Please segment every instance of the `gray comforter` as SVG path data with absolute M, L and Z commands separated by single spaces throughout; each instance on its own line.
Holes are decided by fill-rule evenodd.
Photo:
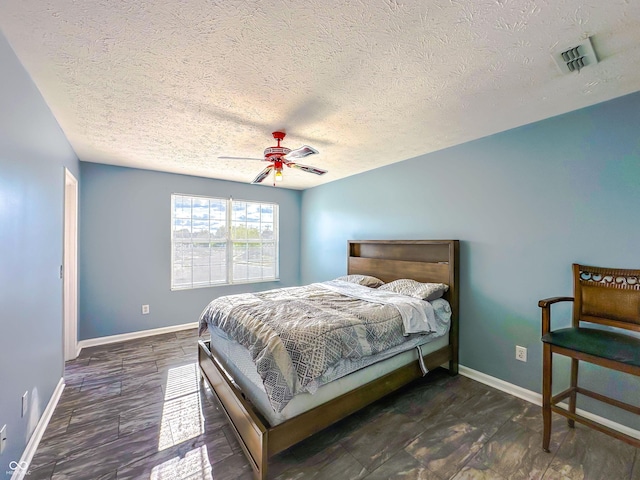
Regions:
M 295 394 L 306 391 L 310 384 L 341 359 L 358 359 L 384 351 L 407 340 L 407 332 L 435 332 L 438 328 L 431 305 L 423 301 L 340 281 L 332 281 L 307 286 L 278 289 L 258 293 L 231 295 L 215 299 L 204 310 L 200 319 L 200 334 L 204 333 L 208 324 L 215 326 L 249 350 L 264 384 L 267 395 L 275 411 L 280 412 Z

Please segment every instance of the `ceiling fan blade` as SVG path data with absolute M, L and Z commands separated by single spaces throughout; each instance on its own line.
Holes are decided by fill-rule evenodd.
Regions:
M 300 159 L 313 154 L 318 154 L 319 152 L 315 149 L 307 145 L 303 145 L 303 146 L 296 149 L 290 151 L 284 158 L 288 160 Z
M 244 157 L 221 156 L 220 156 L 219 155 L 218 159 L 240 160 L 255 160 L 262 161 L 266 160 L 264 158 Z
M 273 168 L 273 165 L 268 165 L 263 171 L 259 173 L 256 177 L 251 183 L 255 184 L 257 183 L 261 183 L 264 179 L 268 177 L 271 172 Z
M 290 161 L 287 165 L 287 166 L 299 169 L 309 173 L 312 173 L 318 175 L 322 175 L 328 172 L 327 171 L 313 166 L 304 165 L 291 162 Z

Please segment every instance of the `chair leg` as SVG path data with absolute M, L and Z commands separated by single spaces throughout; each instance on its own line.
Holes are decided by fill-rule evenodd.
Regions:
M 576 392 L 578 380 L 578 372 L 579 360 L 572 358 L 571 363 L 571 379 L 570 379 L 572 391 L 569 398 L 569 411 L 573 414 L 575 414 L 576 408 L 576 400 L 577 394 Z M 568 419 L 568 425 L 570 428 L 574 428 L 576 422 L 572 419 Z
M 552 385 L 552 353 L 550 345 L 545 343 L 543 347 L 543 383 L 542 394 L 543 432 L 543 443 L 542 447 L 545 452 L 550 452 L 549 448 L 551 433 L 551 407 Z

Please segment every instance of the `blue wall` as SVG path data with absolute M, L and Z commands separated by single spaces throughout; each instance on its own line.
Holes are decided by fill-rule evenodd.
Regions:
M 346 272 L 346 239 L 381 238 L 457 238 L 461 240 L 461 364 L 537 392 L 541 390 L 538 298 L 571 293 L 570 263 L 574 262 L 621 267 L 640 267 L 637 245 L 640 238 L 640 93 L 632 95 L 302 192 L 79 162 L 42 97 L 6 41 L 0 33 L 0 340 L 0 426 L 8 424 L 8 449 L 0 458 L 0 472 L 20 456 L 63 371 L 62 334 L 62 283 L 58 276 L 62 259 L 64 166 L 80 179 L 80 339 L 84 339 L 193 322 L 207 302 L 219 295 L 329 279 Z M 175 192 L 279 202 L 281 209 L 281 282 L 170 292 L 170 194 Z M 635 402 L 640 383 L 625 376 L 587 369 L 584 381 Z M 588 408 L 640 430 L 639 420 L 586 404 Z M 31 392 L 30 414 L 20 418 L 20 399 L 25 390 Z M 521 363 L 514 360 L 514 344 L 529 348 L 529 362 Z M 141 316 L 140 305 L 151 304 L 151 314 Z M 567 316 L 567 308 L 556 311 Z
M 0 426 L 8 424 L 8 448 L 0 457 L 0 475 L 9 470 L 9 463 L 20 459 L 26 445 L 63 372 L 63 353 L 62 282 L 58 276 L 63 256 L 63 222 L 64 166 L 79 178 L 79 161 L 38 90 L 0 32 L 0 342 Z M 21 397 L 26 390 L 31 400 L 28 414 L 21 419 Z
M 87 339 L 195 322 L 206 305 L 217 296 L 247 291 L 254 291 L 299 284 L 300 226 L 301 192 L 277 188 L 82 162 L 81 166 L 80 221 L 80 306 L 79 339 Z M 272 282 L 171 291 L 170 286 L 171 262 L 171 226 L 170 197 L 172 193 L 192 194 L 245 200 L 274 202 L 279 204 L 280 226 L 280 282 Z M 142 304 L 150 304 L 150 315 L 141 315 Z
M 347 239 L 461 239 L 461 289 L 460 360 L 463 365 L 534 391 L 541 391 L 541 355 L 539 298 L 572 294 L 571 263 L 634 268 L 640 268 L 640 92 L 608 102 L 416 158 L 304 191 L 302 201 L 302 283 L 329 279 L 345 273 Z M 600 389 L 617 390 L 620 397 L 637 404 L 640 381 L 619 375 L 591 375 L 587 365 L 584 381 Z M 588 408 L 640 429 L 638 418 L 614 414 L 585 402 Z M 528 363 L 515 361 L 515 344 L 528 347 Z M 568 309 L 557 308 L 558 315 L 568 320 Z

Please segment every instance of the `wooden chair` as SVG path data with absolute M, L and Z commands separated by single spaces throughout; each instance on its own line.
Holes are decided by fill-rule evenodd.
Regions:
M 581 394 L 640 415 L 640 408 L 578 386 L 578 369 L 580 360 L 634 375 L 640 376 L 640 338 L 627 334 L 632 331 L 640 332 L 640 270 L 600 268 L 573 264 L 574 297 L 556 297 L 542 300 L 538 303 L 542 310 L 543 370 L 543 449 L 549 453 L 551 430 L 551 413 L 555 412 L 568 418 L 569 425 L 572 429 L 577 421 L 640 448 L 640 440 L 576 414 L 576 396 Z M 571 357 L 570 388 L 556 395 L 552 396 L 552 359 L 554 353 Z M 555 303 L 573 301 L 572 327 L 551 331 L 551 306 Z M 591 327 L 587 324 L 594 324 L 615 328 L 604 330 Z M 568 410 L 557 404 L 568 398 Z

